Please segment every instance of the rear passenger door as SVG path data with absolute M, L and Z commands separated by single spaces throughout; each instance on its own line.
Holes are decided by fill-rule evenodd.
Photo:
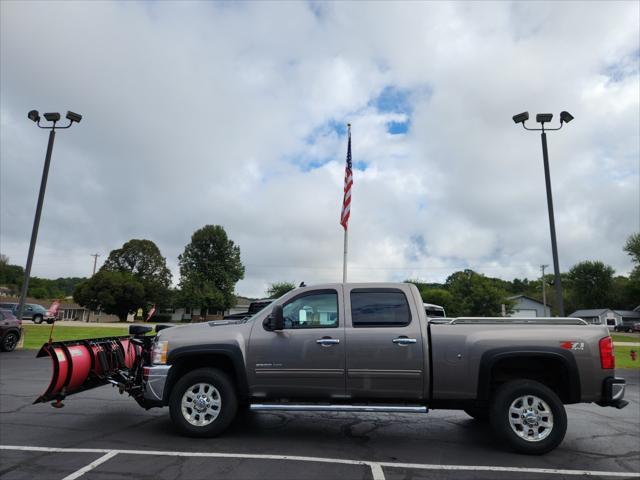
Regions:
M 352 286 L 345 291 L 345 304 L 348 318 L 345 331 L 347 375 L 347 394 L 353 398 L 364 397 L 371 399 L 396 399 L 417 400 L 423 397 L 424 364 L 422 339 L 418 314 L 409 289 L 402 286 L 395 288 L 377 288 Z

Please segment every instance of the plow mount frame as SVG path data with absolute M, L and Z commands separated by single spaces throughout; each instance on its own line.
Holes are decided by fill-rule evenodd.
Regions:
M 67 396 L 108 384 L 117 386 L 121 394 L 126 392 L 136 400 L 139 405 L 147 409 L 143 396 L 143 366 L 150 363 L 150 352 L 154 337 L 148 336 L 136 331 L 134 335 L 51 342 L 44 344 L 38 352 L 36 358 L 51 356 L 53 371 L 51 381 L 45 392 L 35 400 L 34 404 L 52 401 L 52 406 L 59 408 L 63 406 L 62 402 Z M 74 357 L 89 355 L 90 363 L 85 379 L 74 377 Z M 66 363 L 66 372 L 63 371 L 62 363 Z M 83 359 L 85 371 L 87 359 Z

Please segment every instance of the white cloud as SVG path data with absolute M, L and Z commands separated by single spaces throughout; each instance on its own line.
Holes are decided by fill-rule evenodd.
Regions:
M 350 238 L 350 280 L 379 280 L 415 277 L 438 280 L 465 266 L 499 277 L 536 276 L 540 263 L 551 263 L 539 136 L 513 126 L 511 115 L 526 109 L 532 112 L 570 110 L 577 119 L 560 132 L 548 134 L 560 256 L 563 270 L 582 259 L 599 258 L 624 274 L 631 266 L 621 247 L 627 235 L 640 229 L 639 8 L 638 3 L 543 3 L 537 2 L 427 3 L 250 3 L 162 2 L 158 3 L 2 2 L 1 7 L 0 78 L 0 249 L 18 263 L 25 260 L 46 138 L 25 117 L 30 108 L 77 110 L 86 116 L 81 124 L 57 136 L 33 274 L 44 276 L 86 275 L 92 266 L 91 252 L 107 253 L 131 238 L 148 238 L 157 242 L 177 276 L 176 259 L 194 230 L 208 223 L 221 224 L 240 246 L 248 275 L 238 286 L 239 293 L 259 296 L 269 282 L 284 280 L 315 282 L 341 279 L 342 230 L 338 224 L 346 140 L 334 127 L 352 121 L 354 162 L 367 170 L 356 170 Z M 387 86 L 404 91 L 409 109 L 381 110 L 375 101 Z M 409 121 L 406 134 L 390 135 L 388 123 Z

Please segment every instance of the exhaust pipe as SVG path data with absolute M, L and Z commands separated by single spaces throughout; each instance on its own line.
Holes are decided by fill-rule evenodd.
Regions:
M 143 365 L 148 359 L 152 338 L 143 336 L 152 329 L 149 327 L 131 326 L 129 332 L 135 336 L 110 337 L 46 343 L 38 352 L 37 357 L 50 357 L 52 361 L 52 376 L 46 391 L 35 400 L 33 404 L 53 401 L 52 406 L 63 407 L 62 400 L 67 396 L 111 383 L 117 385 L 122 393 L 126 391 L 140 403 L 142 399 L 142 383 Z

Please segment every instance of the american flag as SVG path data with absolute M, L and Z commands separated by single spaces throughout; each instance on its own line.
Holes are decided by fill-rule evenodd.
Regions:
M 340 223 L 346 231 L 348 227 L 348 223 L 350 215 L 351 197 L 351 190 L 353 183 L 352 165 L 351 146 L 351 130 L 349 124 L 348 147 L 346 159 L 345 173 L 344 190 L 343 204 L 340 219 Z
M 149 321 L 154 314 L 155 314 L 156 310 L 156 306 L 155 303 L 149 311 L 147 316 L 146 321 Z

